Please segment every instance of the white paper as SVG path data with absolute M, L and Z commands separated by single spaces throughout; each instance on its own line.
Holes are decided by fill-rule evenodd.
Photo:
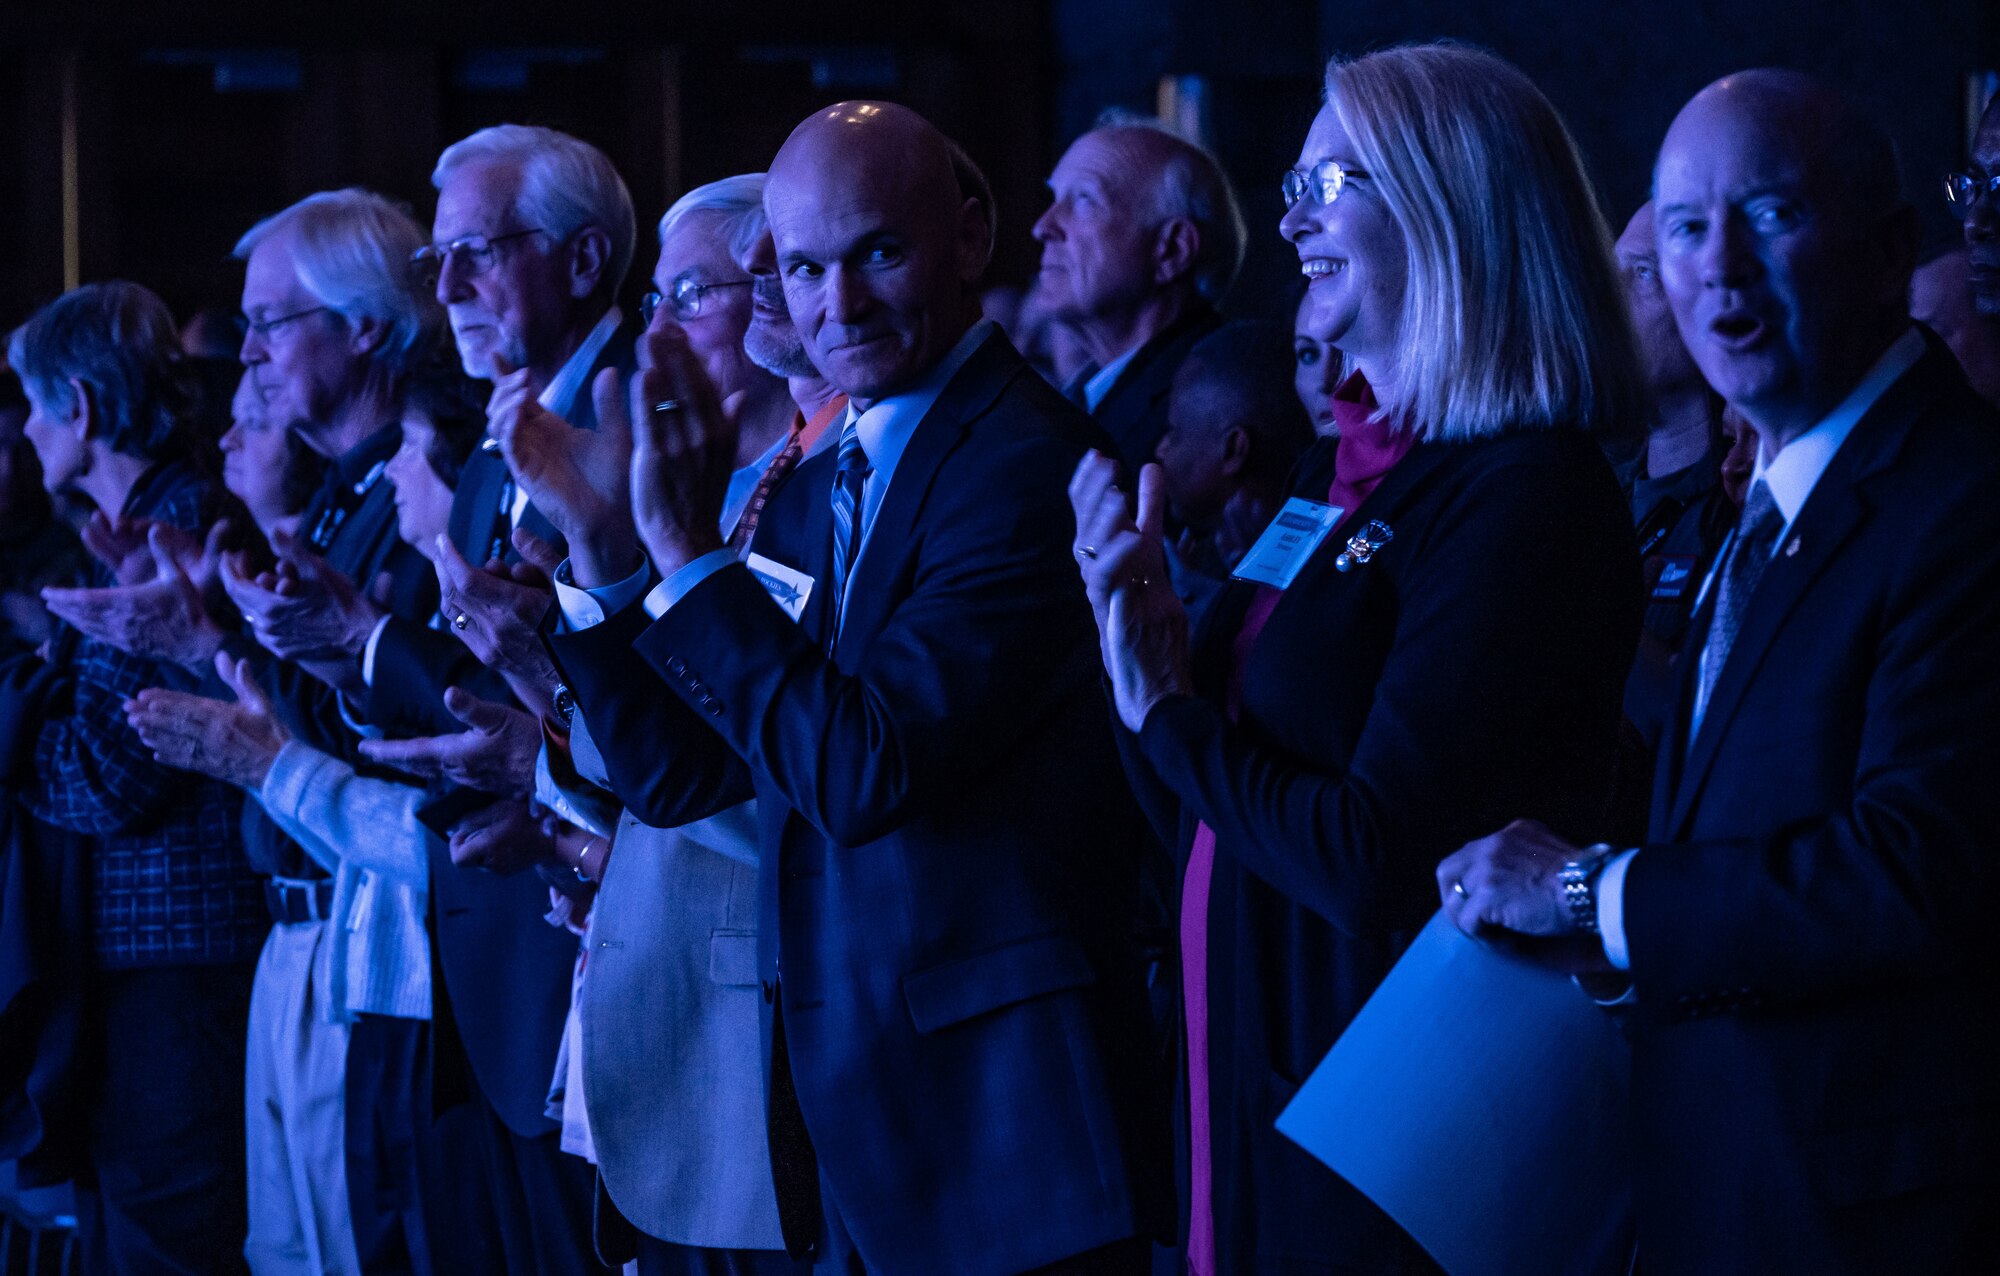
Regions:
M 1277 1128 L 1371 1198 L 1417 1239 L 1452 1276 L 1619 1276 L 1631 1268 L 1632 1236 L 1628 1127 L 1629 1049 L 1612 1020 L 1569 979 L 1467 937 L 1439 913 L 1427 926 L 1278 1119 Z

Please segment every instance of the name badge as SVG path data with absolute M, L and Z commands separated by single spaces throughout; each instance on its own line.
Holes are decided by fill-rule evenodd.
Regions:
M 814 579 L 810 576 L 753 552 L 744 563 L 776 602 L 795 623 L 800 620 L 814 585 Z
M 1692 583 L 1696 555 L 1669 555 L 1662 558 L 1660 571 L 1651 594 L 1651 601 L 1668 602 L 1676 601 L 1683 597 Z
M 1281 590 L 1288 588 L 1305 564 L 1345 514 L 1344 508 L 1295 497 L 1288 500 L 1231 574 L 1236 578 L 1272 586 Z

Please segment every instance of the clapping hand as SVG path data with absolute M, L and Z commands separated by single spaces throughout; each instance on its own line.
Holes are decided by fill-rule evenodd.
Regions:
M 533 792 L 536 760 L 542 745 L 542 734 L 537 719 L 521 710 L 481 699 L 455 686 L 446 690 L 443 703 L 469 730 L 446 735 L 399 740 L 363 740 L 359 751 L 372 761 L 430 779 L 444 779 L 458 785 L 509 798 L 526 797 Z
M 144 524 L 144 566 L 125 548 L 135 525 L 101 525 L 92 551 L 102 555 L 122 584 L 100 589 L 45 588 L 41 595 L 50 612 L 88 636 L 131 654 L 193 670 L 204 667 L 220 648 L 227 634 L 212 616 L 185 565 L 188 544 L 195 544 L 196 571 L 208 576 L 222 555 L 221 546 L 229 525 L 221 521 L 211 530 L 205 543 L 195 543 L 190 535 L 155 523 Z
M 289 736 L 251 676 L 247 663 L 217 652 L 215 670 L 238 699 L 232 704 L 185 692 L 156 689 L 144 690 L 123 705 L 128 721 L 159 763 L 198 772 L 252 791 L 259 790 Z
M 276 656 L 315 667 L 350 665 L 363 653 L 368 637 L 385 612 L 348 578 L 296 538 L 280 531 L 272 541 L 279 560 L 275 569 L 252 579 L 238 556 L 226 557 L 220 575 L 228 596 L 242 612 L 262 646 Z
M 639 365 L 630 395 L 634 445 L 630 476 L 632 507 L 641 543 L 663 577 L 724 544 L 718 524 L 738 446 L 741 393 L 722 403 L 681 329 L 658 322 L 639 339 Z
M 591 388 L 599 417 L 596 430 L 579 430 L 542 406 L 525 371 L 506 372 L 497 379 L 488 409 L 488 434 L 497 442 L 510 470 L 540 512 L 562 533 L 576 556 L 578 577 L 590 586 L 608 583 L 632 572 L 638 553 L 629 502 L 629 472 L 633 447 L 631 429 L 621 401 L 622 382 L 615 368 L 601 371 Z
M 523 702 L 545 716 L 553 710 L 554 692 L 561 680 L 541 640 L 539 626 L 554 598 L 548 575 L 554 570 L 552 547 L 521 528 L 513 535 L 526 560 L 510 566 L 490 561 L 485 568 L 474 567 L 445 536 L 439 536 L 434 560 L 440 587 L 440 612 L 451 621 L 451 631 L 488 667 L 501 674 Z
M 559 858 L 555 840 L 544 830 L 544 811 L 530 800 L 508 800 L 492 803 L 468 815 L 452 829 L 446 845 L 454 865 L 463 868 L 483 868 L 504 876 Z
M 1147 465 L 1140 473 L 1137 520 L 1127 512 L 1124 494 L 1116 485 L 1116 463 L 1094 451 L 1081 461 L 1068 489 L 1078 525 L 1073 547 L 1099 627 L 1103 658 L 1112 681 L 1115 707 L 1126 728 L 1138 732 L 1154 705 L 1167 696 L 1192 692 L 1187 616 L 1167 577 L 1162 536 L 1165 498 L 1159 466 Z

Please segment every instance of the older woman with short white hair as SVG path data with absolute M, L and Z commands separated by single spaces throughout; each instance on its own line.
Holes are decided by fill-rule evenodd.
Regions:
M 1638 419 L 1641 385 L 1606 231 L 1575 148 L 1552 106 L 1518 70 L 1483 52 L 1416 45 L 1329 64 L 1323 105 L 1284 184 L 1288 210 L 1281 225 L 1308 281 L 1310 330 L 1353 369 L 1333 396 L 1338 438 L 1322 439 L 1302 462 L 1284 524 L 1252 550 L 1192 641 L 1160 562 L 1161 489 L 1151 466 L 1139 477 L 1136 521 L 1107 461 L 1087 458 L 1071 487 L 1080 523 L 1075 551 L 1098 615 L 1131 781 L 1186 863 L 1181 924 L 1186 1035 L 1188 1266 L 1192 1272 L 1424 1270 L 1430 1262 L 1381 1210 L 1276 1132 L 1271 1122 L 1435 907 L 1434 865 L 1469 838 L 1523 815 L 1566 829 L 1589 829 L 1608 796 L 1622 684 L 1637 632 L 1639 570 L 1617 485 L 1591 436 Z

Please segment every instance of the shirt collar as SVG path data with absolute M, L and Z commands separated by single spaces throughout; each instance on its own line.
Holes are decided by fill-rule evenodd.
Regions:
M 622 321 L 622 312 L 615 305 L 609 308 L 539 396 L 539 402 L 550 411 L 568 420 L 577 395 L 595 364 Z
M 346 484 L 358 484 L 365 480 L 375 466 L 392 458 L 401 445 L 401 422 L 391 422 L 366 438 L 335 460 L 329 471 L 328 481 Z
M 1085 408 L 1093 413 L 1143 346 L 1142 343 L 1112 360 L 1094 373 L 1084 385 Z
M 892 473 L 914 430 L 942 393 L 947 384 L 994 328 L 991 321 L 981 319 L 973 325 L 923 379 L 909 389 L 877 400 L 866 412 L 857 412 L 850 402 L 846 424 L 855 430 L 872 471 L 883 476 Z
M 1926 349 L 1921 335 L 1913 325 L 1888 348 L 1846 398 L 1815 425 L 1783 446 L 1776 456 L 1768 458 L 1760 446 L 1751 482 L 1764 481 L 1787 527 L 1794 520 L 1822 474 L 1853 429 L 1893 383 L 1905 374 L 1921 357 Z

